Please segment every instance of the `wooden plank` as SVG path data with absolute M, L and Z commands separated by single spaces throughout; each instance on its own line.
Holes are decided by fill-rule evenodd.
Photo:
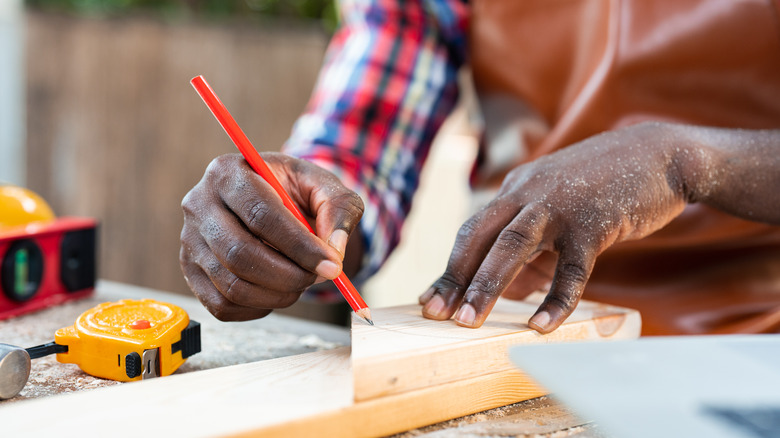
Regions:
M 157 435 L 197 437 L 234 435 L 239 436 L 271 436 L 300 437 L 321 436 L 354 437 L 387 435 L 540 396 L 546 393 L 517 371 L 503 372 L 360 403 L 353 402 L 352 382 L 348 347 L 337 349 L 138 382 L 72 394 L 20 402 L 0 408 L 0 418 L 4 436 L 83 436 L 84 431 L 118 437 L 135 437 L 147 427 Z M 129 421 L 137 421 L 137 427 L 127 427 Z M 33 421 L 45 414 L 46 421 Z
M 543 299 L 543 294 L 537 293 L 522 301 L 499 300 L 483 326 L 476 330 L 458 326 L 452 321 L 433 321 L 421 317 L 421 305 L 412 305 L 373 310 L 374 327 L 353 318 L 352 333 L 352 365 L 354 377 L 355 401 L 362 401 L 514 369 L 506 353 L 511 345 L 585 340 L 608 340 L 638 338 L 642 322 L 639 313 L 633 310 L 586 301 L 581 302 L 567 322 L 551 334 L 542 335 L 530 329 L 526 323 Z
M 383 436 L 402 432 L 479 412 L 546 395 L 548 392 L 534 383 L 524 374 L 518 371 L 506 371 L 469 379 L 361 402 L 356 402 L 343 408 L 330 410 L 321 414 L 257 429 L 234 435 L 238 437 L 310 437 L 314 436 L 357 437 Z
M 135 437 L 145 428 L 153 428 L 155 435 L 198 437 L 217 436 L 324 436 L 353 437 L 387 435 L 541 396 L 547 393 L 518 371 L 512 368 L 473 376 L 465 360 L 459 363 L 465 370 L 460 379 L 364 401 L 355 401 L 350 348 L 338 349 L 177 375 L 69 394 L 0 405 L 0 423 L 6 436 L 83 436 L 85 429 L 114 437 Z M 568 336 L 547 335 L 544 340 L 610 338 L 638 333 L 638 316 L 635 312 L 583 302 L 581 312 L 564 327 Z M 469 350 L 476 362 L 480 359 L 470 347 L 481 338 L 475 334 L 481 330 L 468 330 L 469 335 L 459 334 L 462 330 L 447 323 L 439 323 L 440 328 L 427 330 L 436 334 L 440 344 L 456 344 L 450 348 L 436 347 L 445 357 L 452 350 Z M 384 338 L 393 347 L 392 337 L 408 338 L 416 329 L 397 319 L 405 319 L 398 315 L 391 335 Z M 481 329 L 497 338 L 496 331 L 507 330 L 517 332 L 517 323 L 499 322 L 500 318 Z M 385 333 L 392 320 L 378 315 L 385 313 L 389 316 L 399 313 L 397 308 L 388 311 L 376 309 L 375 320 Z M 489 348 L 504 349 L 500 342 L 485 342 L 479 355 L 493 355 Z M 499 313 L 513 310 L 523 303 L 510 303 L 499 306 Z M 414 360 L 416 355 L 407 350 L 399 355 Z M 422 326 L 430 324 L 417 316 L 412 319 Z M 138 422 L 138 427 L 126 427 L 129 419 Z M 33 421 L 44 413 L 47 421 Z M 513 312 L 513 321 L 523 319 Z

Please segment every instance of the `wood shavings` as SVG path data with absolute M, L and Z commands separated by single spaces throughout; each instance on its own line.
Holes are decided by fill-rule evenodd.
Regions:
M 567 409 L 547 397 L 538 398 L 478 413 L 395 435 L 391 438 L 444 438 L 448 437 L 469 438 L 517 437 L 530 438 L 605 438 L 596 425 L 579 419 Z

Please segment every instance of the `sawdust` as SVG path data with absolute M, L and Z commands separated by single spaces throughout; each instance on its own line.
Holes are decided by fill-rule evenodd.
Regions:
M 202 351 L 188 359 L 176 373 L 183 373 L 257 361 L 336 348 L 343 345 L 333 342 L 327 342 L 315 334 L 298 335 L 280 331 L 254 329 L 250 331 L 240 324 L 224 324 L 217 326 L 202 326 Z
M 533 399 L 424 427 L 392 436 L 392 438 L 443 438 L 448 437 L 471 438 L 509 437 L 536 438 L 606 438 L 596 425 L 582 420 L 573 414 L 569 410 L 547 397 Z
M 292 333 L 283 327 L 259 328 L 256 324 L 240 323 L 225 323 L 203 318 L 201 324 L 202 351 L 188 359 L 175 373 L 184 373 L 336 348 L 345 344 L 327 341 L 317 335 L 309 333 Z M 0 342 L 27 348 L 53 341 L 55 332 L 60 328 L 72 325 L 78 316 L 87 309 L 108 300 L 93 297 L 68 303 L 52 308 L 0 322 Z M 0 407 L 23 400 L 117 385 L 122 383 L 87 375 L 76 364 L 64 364 L 57 362 L 56 357 L 52 355 L 32 360 L 30 376 L 26 385 L 19 395 L 9 400 L 0 401 Z
M 59 364 L 54 356 L 50 356 L 34 360 L 31 367 L 31 372 L 27 384 L 17 396 L 9 400 L 0 401 L 0 406 L 28 399 L 86 390 L 116 385 L 120 382 L 93 377 L 81 371 L 75 364 Z

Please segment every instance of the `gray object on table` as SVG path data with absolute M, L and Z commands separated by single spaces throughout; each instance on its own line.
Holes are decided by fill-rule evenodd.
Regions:
M 584 418 L 596 421 L 611 437 L 646 437 L 673 436 L 720 438 L 748 437 L 759 438 L 780 437 L 780 335 L 749 335 L 643 338 L 638 340 L 597 343 L 557 344 L 518 346 L 510 349 L 510 357 L 514 363 L 530 376 L 552 392 L 552 396 L 569 406 Z

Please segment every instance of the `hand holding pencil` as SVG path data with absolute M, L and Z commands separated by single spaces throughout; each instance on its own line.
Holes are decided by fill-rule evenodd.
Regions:
M 271 309 L 289 306 L 319 277 L 332 279 L 355 312 L 371 324 L 370 311 L 342 270 L 342 261 L 348 237 L 362 216 L 362 203 L 357 195 L 342 185 L 334 175 L 310 163 L 280 154 L 267 153 L 264 161 L 202 77 L 195 77 L 192 83 L 246 159 L 233 155 L 220 156 L 210 164 L 203 179 L 185 198 L 182 204 L 185 214 L 180 261 L 189 286 L 210 312 L 222 320 L 242 320 L 259 318 L 270 313 Z M 315 233 L 295 203 L 315 219 Z

